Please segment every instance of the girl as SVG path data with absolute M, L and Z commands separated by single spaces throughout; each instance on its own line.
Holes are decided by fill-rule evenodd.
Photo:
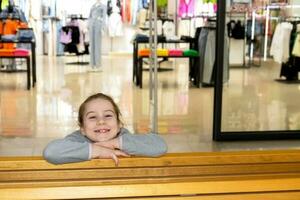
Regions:
M 96 158 L 112 158 L 117 166 L 119 161 L 119 156 L 129 157 L 131 155 L 148 156 L 153 157 L 160 156 L 166 153 L 167 149 L 167 146 L 163 139 L 157 134 L 152 133 L 144 134 L 131 134 L 127 129 L 123 128 L 123 124 L 120 119 L 121 114 L 118 107 L 112 98 L 102 93 L 97 93 L 87 98 L 81 105 L 79 109 L 78 120 L 80 129 L 74 132 L 62 139 L 58 139 L 50 142 L 44 150 L 43 155 L 48 162 L 55 164 L 60 164 L 85 161 Z

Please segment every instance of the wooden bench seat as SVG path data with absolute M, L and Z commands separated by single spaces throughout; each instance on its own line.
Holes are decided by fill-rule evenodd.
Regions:
M 133 199 L 144 200 L 148 199 L 169 200 L 190 200 L 199 199 L 203 200 L 236 199 L 262 199 L 266 200 L 283 199 L 291 200 L 300 198 L 300 150 L 282 150 L 280 151 L 260 151 L 226 152 L 188 153 L 172 153 L 159 158 L 147 158 L 141 157 L 121 158 L 119 166 L 115 167 L 112 160 L 97 159 L 87 162 L 59 165 L 49 164 L 40 157 L 0 157 L 0 199 L 86 199 L 90 198 L 105 199 Z

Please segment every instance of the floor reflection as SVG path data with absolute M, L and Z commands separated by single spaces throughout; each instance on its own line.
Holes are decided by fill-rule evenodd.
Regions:
M 275 81 L 278 77 L 280 70 L 280 65 L 273 62 L 265 62 L 261 67 L 246 69 L 231 69 L 231 77 L 229 83 L 224 87 L 223 94 L 222 119 L 222 131 L 262 131 L 285 130 L 299 130 L 300 121 L 294 120 L 294 116 L 300 114 L 300 107 L 295 99 L 300 99 L 299 84 L 292 84 Z

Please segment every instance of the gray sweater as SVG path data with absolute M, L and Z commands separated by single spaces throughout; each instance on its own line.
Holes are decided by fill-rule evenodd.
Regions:
M 49 162 L 53 164 L 60 164 L 78 162 L 86 161 L 90 159 L 90 144 L 93 143 L 90 139 L 86 137 L 78 130 L 68 135 L 62 139 L 58 139 L 51 142 L 47 145 L 43 152 L 43 157 Z M 152 133 L 144 134 L 134 134 L 130 133 L 127 129 L 122 128 L 119 134 L 120 140 L 120 149 L 128 154 L 133 155 L 155 157 L 163 155 L 167 152 L 167 146 L 164 140 L 157 134 Z

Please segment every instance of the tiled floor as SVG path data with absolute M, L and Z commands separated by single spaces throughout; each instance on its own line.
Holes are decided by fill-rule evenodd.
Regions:
M 77 61 L 75 56 L 55 57 L 37 56 L 37 86 L 29 91 L 26 90 L 26 73 L 0 73 L 0 156 L 21 156 L 40 155 L 45 145 L 52 139 L 63 137 L 77 128 L 76 119 L 78 106 L 89 95 L 98 92 L 107 93 L 113 97 L 120 107 L 127 128 L 135 132 L 149 132 L 149 109 L 148 72 L 144 71 L 143 89 L 136 87 L 132 81 L 132 57 L 128 55 L 114 55 L 110 56 L 103 56 L 103 72 L 87 72 L 88 65 L 71 65 L 66 63 Z M 187 60 L 177 59 L 179 60 L 164 62 L 161 67 L 170 67 L 173 71 L 159 72 L 158 107 L 159 120 L 158 125 L 159 132 L 166 140 L 169 146 L 169 152 L 225 151 L 234 150 L 253 150 L 287 148 L 299 148 L 299 141 L 276 141 L 216 142 L 212 141 L 213 93 L 213 88 L 209 87 L 197 88 L 191 85 L 188 80 L 188 73 Z M 230 68 L 230 81 L 224 85 L 223 105 L 222 130 L 236 131 L 253 130 L 300 130 L 300 107 L 298 99 L 300 99 L 300 84 L 288 84 L 275 81 L 280 71 L 280 66 L 272 61 L 262 63 L 261 67 L 252 67 L 248 69 Z M 88 61 L 88 57 L 84 57 L 85 61 Z

